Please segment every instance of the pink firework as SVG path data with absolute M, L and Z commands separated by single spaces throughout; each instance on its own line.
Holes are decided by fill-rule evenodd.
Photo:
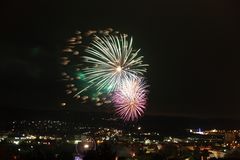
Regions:
M 146 106 L 147 96 L 147 92 L 145 83 L 142 78 L 131 78 L 124 80 L 118 88 L 114 93 L 112 97 L 112 100 L 116 108 L 116 113 L 125 121 L 132 121 L 136 120 L 141 116 L 143 115 Z

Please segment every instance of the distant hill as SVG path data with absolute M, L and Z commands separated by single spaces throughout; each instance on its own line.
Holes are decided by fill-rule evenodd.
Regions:
M 69 111 L 70 110 L 42 110 L 20 109 L 1 109 L 0 123 L 3 124 L 13 120 L 52 120 L 71 121 L 84 123 L 90 125 L 98 126 L 99 125 L 122 126 L 126 126 L 132 124 L 144 126 L 145 129 L 149 130 L 160 130 L 158 131 L 166 130 L 173 131 L 178 130 L 182 130 L 188 128 L 195 128 L 210 129 L 214 128 L 221 129 L 240 129 L 240 120 L 231 119 L 215 118 L 204 118 L 192 117 L 170 116 L 149 116 L 147 115 L 141 118 L 138 122 L 130 123 L 123 122 L 122 120 L 117 119 L 117 116 L 113 114 L 115 113 L 95 112 Z

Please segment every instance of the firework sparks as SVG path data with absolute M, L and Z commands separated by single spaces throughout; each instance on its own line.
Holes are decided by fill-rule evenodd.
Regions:
M 133 39 L 128 40 L 126 35 L 122 35 L 114 36 L 110 35 L 108 36 L 104 36 L 100 37 L 96 36 L 90 46 L 85 50 L 88 55 L 83 57 L 86 63 L 90 64 L 90 66 L 84 70 L 86 77 L 90 84 L 96 87 L 97 91 L 100 91 L 107 88 L 107 92 L 113 92 L 123 80 L 129 78 L 133 78 L 139 75 L 143 75 L 143 72 L 146 72 L 146 68 L 147 64 L 143 64 L 142 61 L 143 56 L 138 56 L 140 49 L 134 52 L 132 45 Z
M 112 99 L 116 109 L 116 112 L 123 120 L 128 121 L 133 121 L 138 119 L 144 112 L 147 99 L 147 92 L 145 83 L 142 78 L 129 78 L 131 79 L 126 79 L 122 82 L 120 86 L 114 93 L 112 97 Z

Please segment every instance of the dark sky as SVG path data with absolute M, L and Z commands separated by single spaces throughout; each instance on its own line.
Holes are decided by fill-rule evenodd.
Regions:
M 70 1 L 45 0 L 33 1 L 19 1 L 15 0 L 1 5 L 0 14 L 0 38 L 1 42 L 0 47 L 1 51 L 0 58 L 1 92 L 1 108 L 58 109 L 60 98 L 64 92 L 60 78 L 58 59 L 60 51 L 64 46 L 65 40 L 77 30 L 113 28 L 134 36 L 135 46 L 140 47 L 142 52 L 145 56 L 145 60 L 150 66 L 147 74 L 148 82 L 151 86 L 147 114 L 169 115 L 229 117 L 238 118 L 240 113 L 240 78 L 239 74 L 240 64 L 239 40 L 240 36 L 239 9 L 234 1 L 208 0 L 180 0 L 114 1 L 97 1 L 89 0 L 85 2 L 80 0 Z

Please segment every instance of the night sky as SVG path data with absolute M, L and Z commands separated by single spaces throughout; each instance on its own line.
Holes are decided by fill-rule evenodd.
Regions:
M 206 117 L 225 117 L 240 118 L 240 78 L 239 74 L 240 64 L 239 39 L 240 35 L 239 10 L 238 5 L 232 1 L 210 0 L 201 0 L 191 1 L 183 0 L 129 1 L 95 1 L 89 0 L 85 2 L 80 0 L 72 1 L 51 1 L 47 0 L 31 1 L 19 1 L 15 0 L 1 5 L 0 16 L 1 20 L 0 31 L 0 47 L 1 51 L 0 58 L 1 92 L 1 109 L 12 108 L 50 109 L 57 110 L 64 94 L 64 89 L 60 75 L 60 66 L 58 62 L 59 56 L 67 38 L 74 34 L 76 30 L 99 29 L 110 27 L 133 36 L 135 42 L 134 46 L 141 48 L 141 52 L 145 57 L 145 62 L 150 64 L 147 75 L 150 90 L 148 106 L 146 114 Z M 82 107 L 80 105 L 71 108 Z

